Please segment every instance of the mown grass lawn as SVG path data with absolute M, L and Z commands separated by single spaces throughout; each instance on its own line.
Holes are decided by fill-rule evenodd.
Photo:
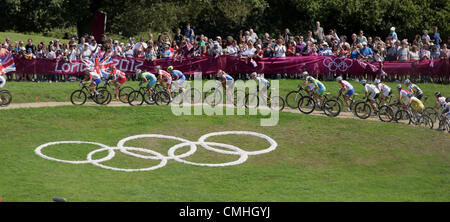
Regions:
M 292 113 L 281 113 L 279 125 L 271 127 L 260 127 L 260 116 L 174 116 L 168 107 L 147 106 L 139 107 L 66 106 L 62 107 L 0 110 L 2 140 L 0 144 L 0 196 L 5 201 L 51 201 L 52 196 L 62 196 L 71 201 L 450 201 L 450 134 L 427 129 L 397 124 L 303 115 Z M 165 167 L 153 171 L 139 172 L 121 172 L 104 169 L 88 164 L 75 165 L 47 160 L 36 155 L 33 150 L 40 145 L 51 141 L 76 140 L 97 142 L 114 147 L 119 140 L 132 135 L 154 133 L 176 136 L 195 141 L 206 133 L 227 130 L 246 130 L 266 134 L 278 142 L 277 149 L 269 153 L 250 157 L 246 162 L 240 165 L 224 167 L 202 167 L 188 165 L 170 160 Z M 54 157 L 71 160 L 84 160 L 89 151 L 99 148 L 91 145 L 62 145 L 45 148 L 44 153 Z M 246 136 L 211 137 L 208 141 L 221 142 L 234 145 L 246 150 L 258 150 L 270 146 L 264 140 Z M 155 160 L 144 160 L 118 154 L 104 165 L 127 168 L 149 167 L 159 163 Z M 237 156 L 214 153 L 199 148 L 198 152 L 185 160 L 200 162 L 217 163 L 236 160 Z M 139 139 L 126 144 L 148 148 L 166 154 L 168 148 L 178 142 L 159 139 Z M 105 156 L 103 152 L 93 156 L 99 158 Z

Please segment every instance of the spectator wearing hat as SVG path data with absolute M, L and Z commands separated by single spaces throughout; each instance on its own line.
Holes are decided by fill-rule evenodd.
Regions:
M 398 42 L 398 37 L 396 32 L 395 31 L 395 27 L 391 27 L 390 30 L 390 32 L 388 36 L 392 37 L 393 41 L 394 44 L 397 40 Z
M 367 40 L 366 42 L 362 42 L 362 44 L 361 44 L 363 48 L 360 51 L 361 56 L 362 54 L 363 59 L 367 59 L 366 60 L 373 56 L 373 52 L 371 48 L 367 47 L 368 45 Z
M 333 53 L 329 46 L 327 42 L 324 42 L 320 45 L 322 45 L 322 47 L 319 53 L 319 55 L 325 56 L 329 56 L 333 55 Z

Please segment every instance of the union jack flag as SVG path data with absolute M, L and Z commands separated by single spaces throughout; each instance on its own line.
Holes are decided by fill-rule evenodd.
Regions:
M 4 57 L 0 57 L 0 75 L 2 75 L 11 72 L 16 71 L 16 67 L 14 61 L 12 53 L 10 53 L 10 54 Z
M 87 67 L 91 67 L 95 69 L 93 70 L 102 76 L 105 77 L 110 74 L 112 73 L 109 68 L 113 63 L 112 57 L 108 56 L 107 57 L 90 59 L 82 59 L 82 61 Z
M 378 68 L 374 65 L 370 63 L 363 61 L 358 60 L 358 62 L 362 67 L 365 71 L 367 69 L 367 65 L 369 67 L 372 72 L 374 72 L 378 71 Z

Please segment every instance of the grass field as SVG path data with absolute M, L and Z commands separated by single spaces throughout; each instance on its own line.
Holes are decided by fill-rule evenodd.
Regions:
M 5 88 L 9 89 L 13 95 L 13 103 L 23 103 L 36 102 L 36 96 L 39 102 L 62 102 L 70 99 L 70 94 L 75 90 L 79 88 L 78 82 L 65 83 L 33 82 L 22 82 L 8 81 Z M 417 84 L 423 90 L 425 95 L 428 99 L 425 104 L 427 106 L 433 106 L 435 101 L 434 93 L 439 90 L 445 97 L 450 96 L 450 85 L 431 84 L 428 83 L 424 84 Z M 279 94 L 284 98 L 286 94 L 293 90 L 296 90 L 299 83 L 303 82 L 303 80 L 279 80 Z M 328 91 L 335 95 L 340 87 L 338 83 L 334 81 L 324 81 Z M 355 87 L 355 91 L 361 95 L 364 95 L 363 87 L 360 83 L 351 81 L 351 84 Z M 137 88 L 139 82 L 133 81 L 129 81 L 124 85 L 129 85 Z M 396 91 L 395 86 L 400 83 L 388 82 L 387 84 Z
M 51 41 L 57 39 L 59 39 L 61 43 L 68 43 L 69 41 L 70 40 L 65 40 L 61 38 L 47 37 L 40 35 L 39 35 L 32 33 L 28 34 L 11 32 L 0 32 L 0 41 L 2 42 L 8 37 L 10 38 L 12 43 L 14 44 L 14 41 L 18 41 L 16 42 L 23 41 L 25 45 L 30 37 L 32 39 L 34 44 L 37 45 L 41 42 L 44 42 L 46 46 Z

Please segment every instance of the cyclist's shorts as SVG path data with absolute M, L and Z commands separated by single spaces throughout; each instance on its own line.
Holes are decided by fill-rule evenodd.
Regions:
M 149 87 L 153 87 L 156 83 L 156 79 L 151 79 L 148 83 L 148 85 Z
M 351 97 L 354 93 L 354 89 L 350 89 L 352 90 L 348 90 L 346 94 L 346 96 Z
M 186 79 L 184 78 L 186 77 L 183 77 L 179 79 L 178 78 L 177 83 L 181 86 L 183 86 Z
M 411 107 L 412 107 L 414 111 L 418 112 L 422 112 L 425 108 L 423 104 L 422 103 L 418 104 L 420 103 L 411 103 Z
M 450 119 L 450 111 L 446 113 L 445 114 L 445 118 Z
M 423 93 L 421 93 L 417 95 L 416 98 L 418 98 L 420 101 L 423 96 Z
M 375 93 L 377 94 L 372 94 L 372 98 L 371 96 L 370 100 L 374 100 L 373 101 L 377 99 L 378 98 L 380 93 Z
M 93 83 L 96 85 L 99 85 L 100 84 L 102 80 L 99 78 L 94 80 L 93 79 Z
M 118 80 L 118 82 L 120 86 L 124 84 L 125 83 L 127 79 L 125 78 L 121 78 L 119 82 Z
M 321 85 L 319 85 L 319 90 L 318 88 L 317 92 L 319 95 L 323 95 L 326 90 L 326 88 L 325 87 L 321 87 Z

